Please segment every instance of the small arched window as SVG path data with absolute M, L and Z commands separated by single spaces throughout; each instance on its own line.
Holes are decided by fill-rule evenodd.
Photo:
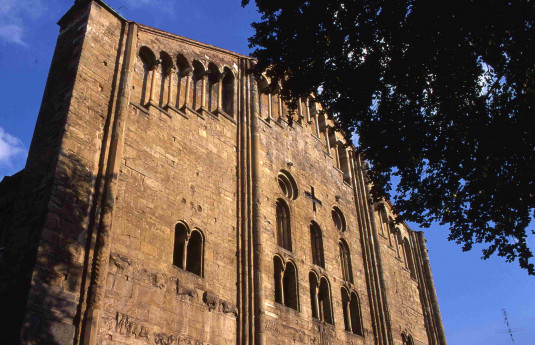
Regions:
M 339 241 L 339 247 L 341 266 L 343 278 L 346 281 L 353 283 L 353 278 L 351 260 L 350 254 L 349 247 L 346 242 L 343 239 Z
M 281 247 L 289 251 L 292 251 L 291 231 L 290 220 L 290 214 L 288 206 L 284 200 L 278 199 L 276 203 L 276 215 L 277 237 L 277 244 Z
M 293 309 L 298 310 L 298 288 L 297 271 L 293 262 L 289 261 L 284 265 L 282 260 L 279 256 L 275 256 L 274 261 L 275 298 L 275 302 L 282 304 Z
M 297 198 L 298 194 L 298 190 L 297 185 L 295 180 L 289 172 L 285 170 L 281 170 L 278 175 L 277 177 L 279 186 L 283 194 L 291 200 L 295 200 Z
M 214 63 L 210 63 L 208 69 L 208 100 L 207 102 L 209 111 L 214 112 L 218 109 L 219 105 L 218 104 L 219 92 L 218 87 L 220 87 L 220 83 L 221 75 L 217 67 Z
M 320 228 L 318 224 L 313 221 L 310 225 L 311 248 L 312 250 L 312 263 L 325 269 L 324 256 L 322 237 L 322 233 Z
M 172 84 L 172 74 L 174 70 L 174 64 L 172 59 L 170 55 L 164 51 L 160 51 L 161 68 L 161 72 L 160 91 L 158 105 L 161 107 L 168 105 L 171 100 L 172 94 L 171 96 L 172 90 L 171 86 Z
M 178 223 L 175 227 L 174 242 L 173 261 L 173 265 L 185 270 L 186 256 L 185 257 L 186 250 L 187 236 L 189 231 L 186 225 L 182 223 Z
M 222 107 L 224 112 L 230 116 L 234 116 L 234 75 L 231 70 L 227 67 L 225 67 L 224 72 L 224 76 L 222 82 Z
M 190 88 L 189 83 L 192 69 L 187 59 L 180 53 L 177 58 L 177 64 L 179 80 L 178 82 L 176 102 L 176 108 L 181 109 L 188 104 L 187 99 L 189 98 Z
M 349 154 L 344 144 L 340 142 L 338 144 L 338 154 L 340 162 L 340 169 L 342 170 L 343 174 L 343 178 L 346 183 L 350 183 L 351 181 Z
M 360 301 L 358 295 L 354 291 L 350 293 L 344 286 L 341 290 L 342 296 L 342 301 L 344 317 L 345 330 L 349 332 L 363 336 L 363 331 L 361 313 Z
M 335 226 L 337 230 L 341 232 L 345 232 L 346 230 L 346 223 L 344 215 L 338 207 L 334 206 L 332 210 L 332 218 Z
M 200 230 L 195 229 L 189 233 L 189 230 L 186 224 L 182 223 L 178 223 L 175 227 L 173 258 L 173 265 L 202 277 L 204 274 L 203 270 L 204 266 L 204 237 Z
M 140 104 L 145 106 L 149 103 L 155 78 L 154 70 L 157 65 L 157 60 L 156 56 L 152 50 L 146 46 L 142 46 L 139 51 L 139 56 L 141 61 L 143 65 L 143 72 L 141 90 L 140 101 L 139 99 Z
M 407 334 L 403 332 L 402 335 L 402 341 L 403 345 L 414 345 L 414 343 L 413 339 L 411 335 L 407 335 Z
M 410 272 L 410 276 L 415 279 L 416 275 L 413 258 L 410 244 L 407 238 L 404 238 L 403 243 L 403 249 L 405 260 L 405 266 Z
M 317 276 L 312 270 L 309 274 L 310 294 L 311 299 L 311 303 L 312 317 L 316 319 L 320 319 L 319 310 L 318 292 L 319 284 L 319 280 Z
M 320 320 L 330 324 L 334 324 L 332 312 L 332 305 L 331 298 L 330 285 L 326 278 L 322 277 L 320 280 L 320 284 L 318 294 L 319 308 Z
M 195 59 L 192 64 L 193 66 L 193 110 L 200 110 L 204 106 L 202 96 L 203 98 L 203 90 L 204 84 L 203 80 L 205 75 L 205 69 L 202 63 Z

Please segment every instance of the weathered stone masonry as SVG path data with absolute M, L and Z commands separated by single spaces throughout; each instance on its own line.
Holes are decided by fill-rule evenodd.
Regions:
M 388 201 L 372 205 L 362 162 L 312 96 L 300 101 L 299 109 L 288 122 L 288 111 L 278 95 L 278 87 L 256 69 L 254 59 L 126 20 L 101 1 L 77 1 L 59 22 L 60 32 L 25 170 L 0 182 L 0 302 L 15 308 L 0 310 L 1 323 L 9 330 L 0 334 L 0 344 L 258 344 L 370 344 L 389 345 L 414 344 L 446 345 L 445 339 L 423 234 L 396 222 Z

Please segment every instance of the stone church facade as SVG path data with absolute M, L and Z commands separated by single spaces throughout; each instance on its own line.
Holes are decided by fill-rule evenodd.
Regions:
M 5 329 L 0 336 L 0 344 L 112 344 L 123 345 L 244 344 L 446 345 L 445 338 L 423 233 L 411 230 L 403 223 L 396 223 L 390 202 L 371 204 L 362 161 L 313 98 L 301 100 L 298 111 L 291 116 L 268 79 L 256 71 L 254 59 L 123 19 L 102 1 L 77 1 L 59 22 L 60 32 L 25 170 L 3 180 L 0 187 L 0 305 L 0 319 Z

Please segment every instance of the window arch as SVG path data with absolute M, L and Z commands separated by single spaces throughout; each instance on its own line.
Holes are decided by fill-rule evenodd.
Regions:
M 346 241 L 342 239 L 339 242 L 339 247 L 341 266 L 343 278 L 346 281 L 353 283 L 353 278 L 351 260 L 350 254 L 349 247 Z
M 344 317 L 345 330 L 352 333 L 363 336 L 364 335 L 363 331 L 361 310 L 360 301 L 357 293 L 353 291 L 350 292 L 344 287 L 341 288 L 342 297 L 342 301 Z
M 279 198 L 276 203 L 276 216 L 277 238 L 277 244 L 281 247 L 287 250 L 292 251 L 291 231 L 290 219 L 290 215 L 289 208 L 285 201 Z
M 410 276 L 415 279 L 416 275 L 412 253 L 410 244 L 407 238 L 405 238 L 404 237 L 402 246 L 405 259 L 405 268 L 409 270 L 410 272 Z
M 173 258 L 173 265 L 202 277 L 204 274 L 203 267 L 204 269 L 204 237 L 202 233 L 198 228 L 190 232 L 188 227 L 185 223 L 179 222 L 175 227 Z
M 343 174 L 343 178 L 346 183 L 350 183 L 351 181 L 351 177 L 349 161 L 349 154 L 344 143 L 340 142 L 338 142 L 338 155 L 340 163 L 340 170 L 342 170 Z
M 334 321 L 332 313 L 332 303 L 330 289 L 330 285 L 326 277 L 319 278 L 313 270 L 309 274 L 310 291 L 312 314 L 313 318 L 332 324 L 334 324 Z
M 320 278 L 319 292 L 318 290 L 319 311 L 321 320 L 330 324 L 334 324 L 332 312 L 331 294 L 330 289 L 330 285 L 328 281 L 325 277 Z
M 190 90 L 190 83 L 192 67 L 190 65 L 188 61 L 182 54 L 178 54 L 177 59 L 177 64 L 179 80 L 178 83 L 176 103 L 176 106 L 179 110 L 188 105 L 188 101 Z
M 149 48 L 145 46 L 142 46 L 139 51 L 139 56 L 143 66 L 142 88 L 139 102 L 142 105 L 148 105 L 151 99 L 154 86 L 155 82 L 155 75 L 154 71 L 158 64 L 158 61 L 153 51 Z
M 332 218 L 334 223 L 337 230 L 341 232 L 345 232 L 346 230 L 346 223 L 344 215 L 338 207 L 334 206 L 331 213 L 332 213 Z
M 234 116 L 234 75 L 230 68 L 226 67 L 224 69 L 224 75 L 222 81 L 222 108 L 225 113 L 229 115 Z
M 209 111 L 214 112 L 219 108 L 219 87 L 221 87 L 220 81 L 221 79 L 221 74 L 219 70 L 215 64 L 211 62 L 208 67 L 208 98 L 207 102 Z
M 298 289 L 297 270 L 295 265 L 292 261 L 288 261 L 285 266 L 282 259 L 279 255 L 274 257 L 275 302 L 282 304 L 293 309 L 298 310 Z
M 312 250 L 312 263 L 325 269 L 324 254 L 321 229 L 316 222 L 312 222 L 310 225 L 311 248 Z
M 287 197 L 292 200 L 296 199 L 298 195 L 298 191 L 297 184 L 295 180 L 291 174 L 287 171 L 285 170 L 281 170 L 278 175 L 277 178 L 279 186 L 283 194 Z
M 204 106 L 203 102 L 204 92 L 205 92 L 204 87 L 204 77 L 206 73 L 205 69 L 202 63 L 195 59 L 192 64 L 193 66 L 193 110 L 200 110 Z

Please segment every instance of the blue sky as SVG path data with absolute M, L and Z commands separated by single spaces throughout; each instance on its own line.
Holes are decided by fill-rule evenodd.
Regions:
M 478 247 L 471 252 L 462 253 L 459 246 L 446 240 L 448 228 L 434 226 L 425 230 L 439 300 L 449 345 L 501 345 L 512 344 L 504 323 L 502 309 L 506 308 L 517 345 L 531 345 L 535 336 L 535 277 L 530 277 L 515 264 L 506 264 L 500 257 L 482 261 Z M 12 174 L 23 168 L 33 132 L 58 32 L 56 23 L 72 4 L 73 0 L 0 0 L 0 177 Z M 128 19 L 244 54 L 249 54 L 247 39 L 253 32 L 249 24 L 260 17 L 252 6 L 242 9 L 238 0 L 108 0 L 109 4 Z M 535 244 L 532 236 L 530 246 L 535 249 Z

